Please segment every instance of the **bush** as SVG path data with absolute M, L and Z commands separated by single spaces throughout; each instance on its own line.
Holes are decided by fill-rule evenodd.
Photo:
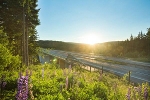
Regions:
M 1 47 L 0 52 L 0 71 L 9 70 L 15 69 L 19 66 L 21 62 L 19 56 L 13 56 L 10 52 L 4 45 L 0 44 L 0 49 Z

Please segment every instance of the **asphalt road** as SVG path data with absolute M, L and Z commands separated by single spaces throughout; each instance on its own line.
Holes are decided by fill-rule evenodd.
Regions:
M 58 58 L 66 60 L 65 59 L 67 58 L 68 54 L 72 55 L 74 57 L 80 62 L 81 62 L 86 65 L 89 66 L 93 67 L 94 68 L 101 69 L 103 66 L 103 70 L 104 70 L 117 75 L 119 76 L 123 76 L 123 75 L 128 73 L 129 71 L 131 72 L 131 76 L 130 78 L 131 82 L 139 83 L 148 82 L 150 85 L 150 63 L 140 62 L 127 59 L 111 57 L 101 56 L 97 56 L 89 54 L 83 54 L 79 53 L 69 52 L 58 50 L 49 50 L 51 51 L 46 51 L 47 54 L 54 56 Z M 107 60 L 111 60 L 112 61 L 124 63 L 125 64 L 117 64 L 105 62 L 104 61 L 102 62 L 99 60 L 100 61 L 94 60 L 98 58 L 103 59 L 107 61 Z

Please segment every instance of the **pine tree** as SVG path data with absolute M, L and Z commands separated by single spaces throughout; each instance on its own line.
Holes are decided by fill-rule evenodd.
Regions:
M 37 7 L 37 0 L 1 0 L 0 3 L 0 27 L 3 27 L 3 31 L 5 32 L 7 36 L 9 41 L 9 45 L 12 49 L 11 48 L 13 55 L 18 55 L 23 56 L 26 54 L 27 57 L 28 55 L 28 49 L 28 45 L 30 46 L 29 48 L 32 48 L 34 52 L 35 51 L 36 51 L 35 49 L 37 45 L 36 46 L 36 42 L 32 42 L 37 40 L 37 37 L 36 26 L 40 24 L 39 22 L 38 15 L 39 9 L 35 8 Z M 22 48 L 23 38 L 23 33 L 26 33 L 25 34 L 25 39 L 24 43 L 26 40 L 26 51 L 23 52 L 27 52 L 24 54 L 21 53 L 24 51 L 21 50 L 25 50 Z M 31 45 L 29 45 L 29 44 L 33 44 Z M 29 42 L 27 41 L 30 40 Z M 30 54 L 32 55 L 31 52 Z M 23 31 L 24 28 L 24 32 Z M 33 37 L 34 35 L 34 39 Z M 32 39 L 29 39 L 30 38 Z

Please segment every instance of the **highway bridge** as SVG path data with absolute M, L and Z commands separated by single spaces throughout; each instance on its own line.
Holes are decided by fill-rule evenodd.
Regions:
M 128 73 L 131 73 L 129 81 L 136 83 L 140 83 L 147 82 L 150 84 L 150 63 L 140 62 L 127 59 L 119 58 L 110 57 L 94 55 L 92 54 L 87 54 L 71 52 L 58 50 L 48 50 L 42 49 L 42 51 L 45 55 L 43 59 L 41 56 L 39 56 L 40 60 L 41 63 L 48 62 L 52 61 L 53 57 L 56 57 L 58 60 L 59 65 L 63 68 L 67 67 L 67 63 L 69 63 L 69 61 L 76 62 L 77 62 L 83 65 L 84 66 L 88 66 L 90 71 L 91 71 L 92 68 L 97 69 L 104 69 L 102 70 L 107 71 L 111 73 L 112 73 L 121 77 Z

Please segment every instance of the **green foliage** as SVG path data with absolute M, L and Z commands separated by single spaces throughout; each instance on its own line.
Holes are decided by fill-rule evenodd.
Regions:
M 139 98 L 141 99 L 139 100 L 144 100 L 143 94 L 145 90 L 144 90 L 146 86 L 148 89 L 148 93 L 150 93 L 150 88 L 148 84 L 143 84 L 138 86 L 138 87 L 142 87 L 141 90 L 141 94 L 139 94 L 134 90 L 135 86 L 133 85 L 129 85 L 125 83 L 120 79 L 116 78 L 116 76 L 108 73 L 104 73 L 102 74 L 102 78 L 103 79 L 99 80 L 99 72 L 90 72 L 86 71 L 82 72 L 77 71 L 75 67 L 73 70 L 67 69 L 62 69 L 54 67 L 52 67 L 56 65 L 54 64 L 47 64 L 43 65 L 38 65 L 34 66 L 34 65 L 28 67 L 28 70 L 32 70 L 32 74 L 30 78 L 30 85 L 32 82 L 33 86 L 32 89 L 35 100 L 126 100 L 126 95 L 128 92 L 128 88 L 131 88 L 131 98 L 135 100 Z M 17 70 L 12 72 L 3 72 L 3 74 L 6 74 L 6 78 L 7 84 L 4 91 L 3 92 L 3 99 L 15 99 L 15 95 L 17 90 L 17 80 L 18 74 Z M 66 80 L 68 76 L 68 88 L 66 88 Z M 135 95 L 137 97 L 134 97 L 134 93 Z M 25 71 L 25 69 L 22 70 Z
M 7 46 L 8 44 L 8 38 L 6 34 L 6 33 L 3 32 L 3 28 L 1 26 L 0 28 L 0 44 L 4 44 L 2 45 Z
M 23 30 L 24 28 L 26 39 L 27 37 L 28 43 L 29 59 L 30 63 L 33 63 L 35 59 L 33 58 L 36 58 L 37 54 L 36 50 L 38 46 L 37 47 L 36 41 L 38 36 L 37 35 L 36 26 L 40 24 L 38 17 L 38 13 L 40 9 L 37 9 L 37 0 L 13 0 L 15 1 L 9 0 L 1 0 L 0 3 L 0 43 L 4 44 L 5 46 L 7 43 L 7 48 L 9 49 L 12 54 L 16 56 L 16 55 L 23 56 L 22 52 L 23 38 Z M 25 19 L 25 23 L 24 21 L 23 19 Z M 14 60 L 15 58 L 11 59 Z M 24 18 L 23 16 L 24 14 Z
M 103 98 L 101 99 L 107 100 L 108 98 L 107 99 L 108 95 L 107 97 L 108 93 L 108 88 L 103 82 L 99 82 L 99 83 L 94 84 L 94 89 L 93 87 L 94 94 L 99 98 Z
M 21 63 L 20 60 L 19 56 L 13 56 L 10 52 L 4 45 L 0 44 L 0 49 L 1 47 L 0 52 L 0 64 L 1 62 L 0 67 L 0 72 L 5 70 L 9 70 L 16 69 L 20 64 Z
M 0 66 L 0 70 L 4 70 L 5 66 L 6 68 L 9 63 L 10 65 L 10 57 L 11 55 L 8 49 L 1 44 L 0 45 L 0 49 L 1 47 L 0 52 L 0 64 L 1 62 Z

